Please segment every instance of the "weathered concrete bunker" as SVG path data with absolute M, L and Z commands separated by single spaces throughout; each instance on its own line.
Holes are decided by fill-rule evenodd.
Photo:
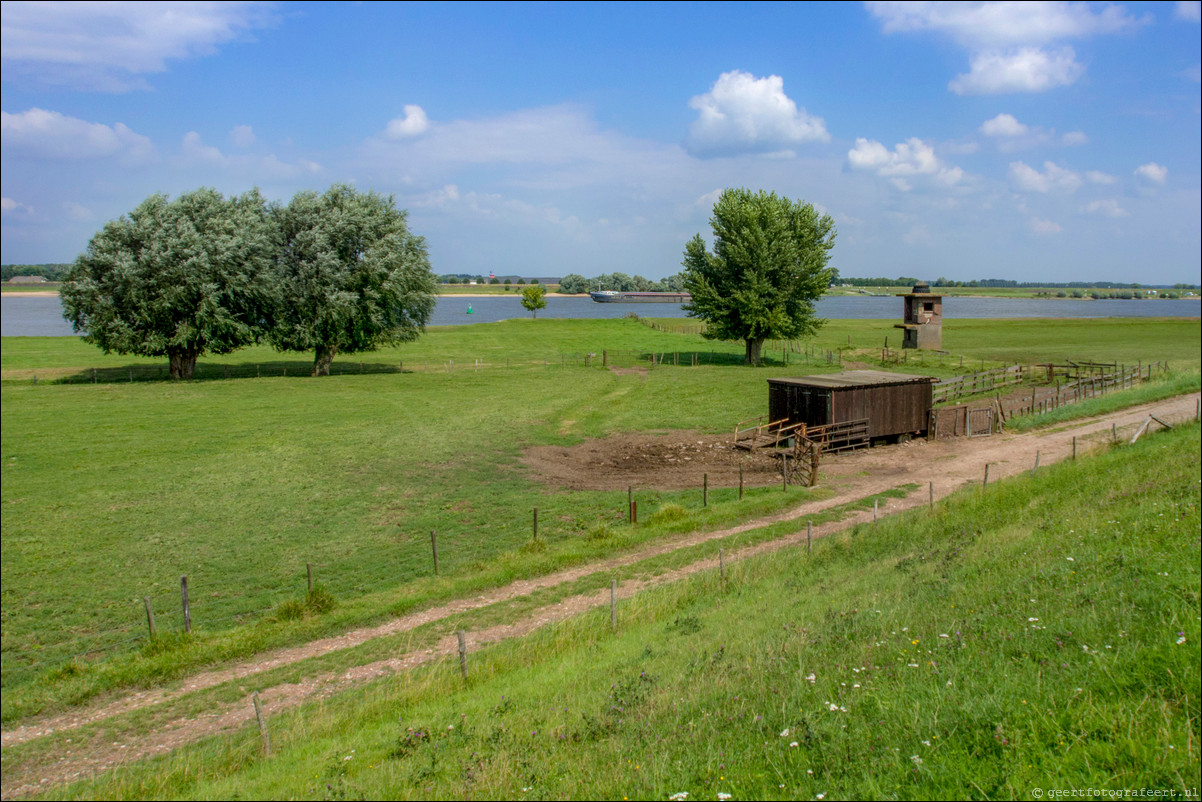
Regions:
M 855 370 L 832 374 L 787 378 L 769 379 L 769 420 L 774 421 L 787 420 L 789 424 L 804 423 L 809 427 L 865 421 L 869 440 L 884 439 L 895 441 L 917 435 L 925 436 L 929 425 L 933 386 L 937 378 L 872 370 Z
M 904 303 L 904 322 L 894 327 L 903 329 L 903 348 L 930 350 L 942 350 L 942 296 L 931 292 L 928 284 L 915 284 L 911 292 L 903 295 Z

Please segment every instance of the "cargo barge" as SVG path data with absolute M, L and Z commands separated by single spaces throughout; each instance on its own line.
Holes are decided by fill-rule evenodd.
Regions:
M 691 301 L 691 294 L 684 292 L 631 292 L 609 291 L 594 291 L 589 293 L 594 302 L 603 303 L 672 303 L 683 304 Z

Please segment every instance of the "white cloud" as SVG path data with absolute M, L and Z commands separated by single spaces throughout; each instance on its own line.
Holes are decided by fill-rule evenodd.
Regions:
M 274 23 L 270 4 L 254 2 L 112 2 L 108 3 L 28 2 L 4 2 L 4 19 L 0 39 L 4 80 L 40 86 L 65 86 L 76 89 L 116 92 L 147 87 L 142 75 L 166 71 L 168 61 L 204 56 L 216 52 L 217 45 L 245 36 L 251 29 Z
M 15 114 L 0 111 L 0 129 L 4 150 L 18 149 L 40 158 L 77 160 L 102 158 L 115 156 L 125 163 L 142 162 L 154 157 L 154 149 L 149 139 L 134 132 L 122 123 L 116 123 L 112 127 L 99 123 L 93 123 L 64 115 L 58 112 L 34 108 Z
M 1075 53 L 1069 46 L 1050 52 L 1036 48 L 1024 48 L 1012 53 L 987 51 L 976 54 L 971 60 L 971 73 L 955 77 L 948 85 L 953 92 L 964 95 L 972 95 L 1026 92 L 1040 92 L 1074 83 L 1084 73 L 1084 67 L 1075 61 Z
M 1083 131 L 1072 131 L 1064 134 L 1061 138 L 1062 145 L 1071 146 L 1077 146 L 1089 144 L 1089 138 Z
M 181 140 L 180 155 L 176 161 L 180 166 L 187 167 L 200 166 L 217 168 L 237 173 L 250 180 L 268 180 L 296 178 L 320 173 L 324 170 L 320 164 L 302 158 L 293 163 L 284 162 L 273 154 L 262 155 L 252 154 L 226 155 L 215 147 L 204 143 L 200 134 L 190 130 Z
M 702 195 L 693 203 L 696 207 L 711 210 L 723 192 L 723 188 L 717 188 L 709 192 Z
M 1052 221 L 1034 218 L 1030 221 L 1032 229 L 1036 234 L 1046 236 L 1060 233 L 1062 229 L 1060 225 Z
M 1103 185 L 1112 185 L 1119 180 L 1115 177 L 1100 171 L 1086 171 L 1085 178 L 1092 183 Z
M 1084 72 L 1071 47 L 1050 48 L 1061 40 L 1122 32 L 1148 23 L 1151 17 L 1137 18 L 1130 16 L 1122 6 L 1113 5 L 1097 8 L 1085 3 L 1049 2 L 958 3 L 911 2 L 872 2 L 867 7 L 881 22 L 885 33 L 930 31 L 946 35 L 971 53 L 971 71 L 952 80 L 948 88 L 959 94 L 986 94 L 1016 92 L 1040 92 L 1075 82 Z
M 1175 6 L 1174 16 L 1179 19 L 1194 22 L 1202 22 L 1202 3 L 1197 0 L 1178 0 Z
M 233 128 L 229 135 L 230 142 L 236 147 L 245 149 L 250 147 L 257 141 L 252 127 L 248 125 L 238 125 Z
M 458 186 L 454 184 L 448 184 L 441 188 L 430 192 L 422 196 L 418 196 L 410 201 L 411 205 L 421 207 L 432 207 L 441 208 L 460 199 L 460 194 Z
M 1029 44 L 1041 44 L 1063 39 L 1117 33 L 1145 23 L 1130 16 L 1122 6 L 1110 5 L 1097 10 L 1087 3 L 1045 2 L 960 3 L 918 2 L 869 2 L 869 10 L 883 22 L 885 33 L 927 31 L 944 33 L 963 46 L 974 48 L 1002 47 Z
M 899 144 L 891 151 L 879 142 L 857 137 L 855 147 L 848 152 L 848 163 L 852 169 L 868 171 L 889 179 L 900 191 L 908 191 L 913 188 L 912 178 L 928 177 L 936 183 L 950 187 L 960 182 L 965 175 L 959 167 L 947 166 L 936 156 L 932 147 L 918 138 L 911 138 Z
M 690 152 L 700 155 L 726 155 L 744 152 L 778 152 L 809 141 L 828 142 L 830 137 L 821 118 L 810 115 L 784 93 L 782 77 L 774 75 L 758 79 L 749 73 L 736 70 L 721 75 L 708 93 L 693 97 L 688 104 L 700 114 L 690 127 L 686 145 Z
M 1030 130 L 1028 126 L 1019 122 L 1013 115 L 1002 113 L 980 125 L 980 132 L 987 136 L 1000 137 L 1014 137 L 1026 135 Z
M 1167 178 L 1168 169 L 1154 162 L 1152 162 L 1139 166 L 1133 173 L 1138 177 L 1157 184 L 1164 184 Z
M 1020 161 L 1010 163 L 1009 174 L 1010 179 L 1020 190 L 1044 193 L 1056 191 L 1070 193 L 1081 186 L 1082 178 L 1073 171 L 1063 168 L 1049 161 L 1044 163 L 1044 171 L 1041 172 Z
M 2 197 L 0 200 L 0 213 L 7 215 L 14 215 L 20 213 L 30 216 L 33 212 L 32 208 L 9 197 Z
M 1091 202 L 1080 209 L 1082 213 L 1113 218 L 1128 217 L 1129 213 L 1121 207 L 1116 199 L 1104 199 Z
M 389 137 L 395 139 L 418 136 L 428 130 L 430 125 L 427 115 L 420 106 L 410 104 L 403 107 L 404 117 L 395 118 L 389 121 L 386 128 L 386 132 Z

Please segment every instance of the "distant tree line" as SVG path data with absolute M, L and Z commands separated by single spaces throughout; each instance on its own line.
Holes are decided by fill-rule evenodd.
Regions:
M 685 282 L 683 274 L 679 273 L 657 281 L 638 275 L 631 276 L 620 272 L 614 272 L 590 278 L 574 273 L 566 275 L 560 280 L 559 291 L 566 294 L 577 294 L 600 290 L 626 292 L 685 292 Z
M 7 281 L 16 276 L 41 276 L 52 282 L 59 282 L 66 276 L 72 265 L 68 263 L 50 263 L 46 264 L 9 264 L 0 266 L 0 281 Z
M 1180 283 L 1172 285 L 1155 285 L 1102 281 L 1083 281 L 1061 282 L 1042 281 L 1036 282 L 1023 282 L 1001 279 L 986 279 L 965 281 L 955 280 L 941 276 L 931 282 L 931 286 L 958 288 L 1042 288 L 1065 289 L 1157 289 L 1198 290 L 1198 285 Z M 910 287 L 921 282 L 917 278 L 906 276 L 894 278 L 877 277 L 872 278 L 847 277 L 836 274 L 833 280 L 836 283 L 861 287 Z
M 435 306 L 435 279 L 429 265 L 425 241 L 408 230 L 405 211 L 397 209 L 393 198 L 337 184 L 325 193 L 300 192 L 287 204 L 267 203 L 257 190 L 227 199 L 213 189 L 201 189 L 170 199 L 158 193 L 96 234 L 64 278 L 60 292 L 64 316 L 85 339 L 107 352 L 168 357 L 172 379 L 191 379 L 199 355 L 227 353 L 263 341 L 279 350 L 315 353 L 313 375 L 328 375 L 334 355 L 375 350 L 382 345 L 414 340 L 423 330 Z

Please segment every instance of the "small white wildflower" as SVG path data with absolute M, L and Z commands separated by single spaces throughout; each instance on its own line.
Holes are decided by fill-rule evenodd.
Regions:
M 920 742 L 925 746 L 929 747 L 931 745 L 929 740 L 924 740 Z
M 811 769 L 807 769 L 807 774 L 809 775 L 813 775 L 813 771 Z
M 790 748 L 795 748 L 799 747 L 799 742 L 795 741 L 792 741 L 789 745 Z
M 835 712 L 839 710 L 839 706 L 833 703 L 827 702 L 828 708 L 831 712 Z
M 856 689 L 860 688 L 862 686 L 858 683 L 855 683 L 852 687 Z
M 789 729 L 787 728 L 780 733 L 780 737 L 784 738 L 788 736 L 789 734 Z
M 910 664 L 906 664 L 910 667 L 919 667 L 919 664 L 913 663 L 908 663 Z
M 1176 640 L 1176 644 L 1179 645 L 1184 644 L 1186 641 L 1186 637 L 1183 635 Z
M 922 765 L 923 761 L 918 755 L 912 755 L 910 758 L 915 765 Z
M 1036 622 L 1040 620 L 1039 618 L 1035 617 L 1029 617 L 1028 620 L 1030 622 Z
M 717 792 L 717 800 L 731 800 L 731 794 L 723 792 Z
M 1073 557 L 1066 557 L 1067 561 L 1075 561 Z
M 672 802 L 684 802 L 688 797 L 688 792 L 678 792 L 673 794 L 668 798 Z
M 810 673 L 805 679 L 811 683 L 812 684 L 816 683 L 816 678 L 814 673 Z
M 816 795 L 816 799 L 820 800 L 824 799 L 825 795 L 825 793 L 819 793 L 817 794 Z
M 447 730 L 450 731 L 454 730 L 454 725 L 452 724 L 453 725 L 448 725 Z
M 945 633 L 942 633 L 938 636 L 941 638 L 949 638 L 949 635 Z

